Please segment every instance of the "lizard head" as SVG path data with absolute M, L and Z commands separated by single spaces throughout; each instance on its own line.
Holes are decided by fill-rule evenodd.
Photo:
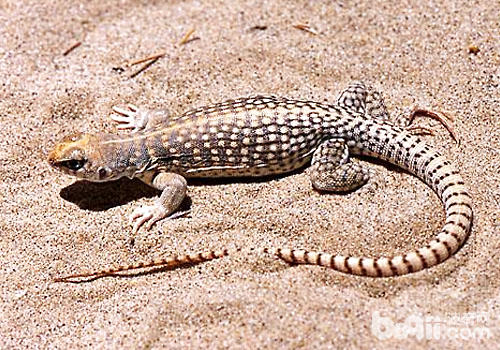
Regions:
M 112 173 L 110 169 L 105 164 L 99 151 L 98 142 L 98 138 L 94 135 L 80 133 L 76 133 L 65 137 L 59 142 L 49 154 L 48 159 L 48 163 L 53 167 L 69 175 L 90 181 L 98 182 L 110 180 Z

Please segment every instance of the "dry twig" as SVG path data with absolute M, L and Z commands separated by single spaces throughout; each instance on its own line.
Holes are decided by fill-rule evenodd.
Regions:
M 200 38 L 196 38 L 198 37 L 191 38 L 192 35 L 195 31 L 195 29 L 193 28 L 186 33 L 179 43 L 179 45 L 183 45 L 191 41 L 199 39 Z
M 78 47 L 83 43 L 79 41 L 77 42 L 72 45 L 67 49 L 64 51 L 62 55 L 65 56 L 66 56 L 72 51 Z
M 310 33 L 314 35 L 318 35 L 318 32 L 310 27 L 308 24 L 295 24 L 297 25 L 293 25 L 293 27 Z

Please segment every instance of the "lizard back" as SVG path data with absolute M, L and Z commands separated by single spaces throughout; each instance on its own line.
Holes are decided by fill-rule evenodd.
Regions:
M 103 152 L 117 156 L 139 171 L 155 169 L 163 171 L 173 171 L 187 177 L 212 177 L 261 176 L 289 172 L 299 168 L 310 161 L 313 152 L 330 131 L 340 112 L 332 106 L 308 101 L 293 100 L 271 96 L 254 96 L 225 102 L 192 110 L 141 132 L 128 136 L 113 136 L 102 142 Z

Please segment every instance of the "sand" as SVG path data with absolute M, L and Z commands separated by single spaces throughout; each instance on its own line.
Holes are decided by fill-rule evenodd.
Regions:
M 328 1 L 87 1 L 0 1 L 0 173 L 1 237 L 0 244 L 0 348 L 328 348 L 497 349 L 500 333 L 498 322 L 500 291 L 499 253 L 500 111 L 500 5 L 494 1 L 455 2 L 450 0 L 432 2 L 410 1 L 388 4 L 383 1 L 332 2 Z M 439 199 L 424 183 L 412 176 L 381 164 L 370 164 L 377 174 L 370 184 L 348 195 L 319 194 L 312 189 L 306 171 L 265 182 L 194 183 L 189 189 L 191 212 L 187 217 L 158 223 L 150 232 L 140 231 L 132 246 L 128 216 L 136 206 L 151 203 L 157 193 L 136 181 L 125 180 L 101 185 L 78 182 L 51 169 L 45 159 L 50 148 L 68 132 L 114 132 L 109 116 L 111 107 L 129 102 L 149 108 L 165 108 L 176 114 L 197 106 L 256 93 L 270 93 L 297 98 L 331 102 L 351 80 L 365 80 L 383 91 L 392 116 L 416 105 L 440 110 L 455 118 L 454 127 L 462 143 L 456 145 L 439 123 L 421 118 L 417 124 L 434 128 L 436 135 L 424 138 L 458 165 L 474 199 L 475 221 L 470 239 L 453 258 L 434 268 L 408 276 L 385 279 L 360 278 L 313 266 L 292 266 L 268 256 L 239 255 L 191 267 L 122 278 L 104 278 L 81 284 L 53 283 L 53 277 L 164 257 L 171 254 L 238 246 L 286 246 L 372 256 L 396 254 L 429 242 L 443 223 L 444 215 Z M 125 62 L 164 51 L 166 55 L 137 75 L 140 65 L 122 68 Z M 407 321 L 426 327 L 426 334 L 401 334 L 394 326 Z M 193 40 L 180 46 L 181 38 L 194 27 Z M 293 27 L 297 24 L 308 24 L 318 35 Z M 80 41 L 81 45 L 62 55 Z

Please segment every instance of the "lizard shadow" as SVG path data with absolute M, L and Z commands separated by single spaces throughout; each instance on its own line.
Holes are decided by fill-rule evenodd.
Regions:
M 161 192 L 136 179 L 122 178 L 114 181 L 99 183 L 82 180 L 78 180 L 60 190 L 60 196 L 65 200 L 77 205 L 80 209 L 94 211 L 104 211 L 111 208 L 121 206 L 133 201 L 143 198 L 151 198 L 160 196 Z M 234 183 L 256 183 L 265 182 L 281 178 L 291 174 L 259 177 L 215 178 L 204 178 L 188 179 L 188 186 L 213 186 Z M 191 208 L 192 201 L 188 194 L 178 210 L 185 211 Z
M 60 194 L 61 198 L 75 204 L 81 209 L 93 211 L 104 211 L 111 208 L 123 205 L 135 200 L 142 198 L 150 198 L 159 196 L 161 192 L 149 186 L 137 179 L 122 178 L 118 180 L 102 183 L 96 183 L 83 180 L 79 180 L 66 187 L 61 189 Z M 190 208 L 191 204 L 191 199 L 187 196 L 181 205 L 181 210 L 186 210 Z

